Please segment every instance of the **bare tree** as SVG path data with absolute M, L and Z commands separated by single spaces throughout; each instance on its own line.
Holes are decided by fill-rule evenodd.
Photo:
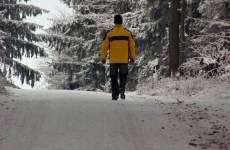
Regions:
M 221 76 L 229 72 L 230 60 L 229 43 L 230 45 L 230 32 L 229 27 L 230 29 L 230 23 L 226 17 L 226 11 L 229 6 L 225 3 L 229 3 L 229 1 L 217 0 L 211 1 L 204 1 L 197 10 L 202 14 L 202 18 L 187 18 L 194 21 L 190 24 L 192 28 L 191 30 L 196 29 L 196 34 L 188 37 L 189 45 L 187 50 L 192 52 L 187 54 L 187 58 L 185 63 L 183 63 L 181 67 L 186 70 L 186 75 L 193 76 L 202 75 L 206 77 Z

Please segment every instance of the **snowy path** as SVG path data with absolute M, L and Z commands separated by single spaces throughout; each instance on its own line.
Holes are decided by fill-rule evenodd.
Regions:
M 109 94 L 105 93 L 70 91 L 46 91 L 24 90 L 13 90 L 14 94 L 8 97 L 0 96 L 0 150 L 163 150 L 196 150 L 199 148 L 187 145 L 190 140 L 196 138 L 189 134 L 189 129 L 177 121 L 172 120 L 172 116 L 164 114 L 165 109 L 160 105 L 156 105 L 155 101 L 150 101 L 127 94 L 127 100 L 112 101 Z

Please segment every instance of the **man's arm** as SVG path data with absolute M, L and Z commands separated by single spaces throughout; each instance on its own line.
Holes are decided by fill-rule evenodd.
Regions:
M 101 52 L 101 59 L 102 63 L 105 63 L 108 49 L 109 47 L 109 43 L 108 39 L 107 34 L 106 34 L 101 44 L 100 50 Z
M 136 58 L 136 51 L 135 46 L 135 42 L 133 38 L 132 34 L 130 31 L 129 43 L 130 57 L 131 61 L 132 59 L 134 63 L 135 60 Z

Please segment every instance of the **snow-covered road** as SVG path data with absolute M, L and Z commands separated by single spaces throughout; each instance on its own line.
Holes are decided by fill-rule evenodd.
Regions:
M 195 138 L 194 135 L 189 134 L 189 128 L 177 121 L 174 121 L 170 115 L 165 115 L 165 108 L 160 104 L 155 102 L 154 100 L 150 101 L 141 96 L 137 97 L 130 93 L 127 94 L 127 99 L 123 101 L 122 100 L 114 101 L 111 100 L 110 94 L 97 92 L 63 91 L 47 91 L 25 90 L 13 90 L 13 94 L 9 96 L 0 96 L 0 150 L 190 150 L 197 149 L 199 147 L 187 145 L 191 140 Z

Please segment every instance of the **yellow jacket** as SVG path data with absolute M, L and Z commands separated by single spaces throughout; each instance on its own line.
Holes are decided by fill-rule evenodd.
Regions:
M 107 52 L 109 49 L 109 54 L 110 64 L 115 63 L 128 63 L 128 61 L 129 57 L 134 60 L 135 60 L 136 57 L 135 52 L 135 43 L 131 32 L 128 30 L 124 28 L 123 28 L 121 24 L 115 24 L 114 28 L 107 32 L 101 44 L 100 51 L 101 49 L 101 60 L 106 60 Z

